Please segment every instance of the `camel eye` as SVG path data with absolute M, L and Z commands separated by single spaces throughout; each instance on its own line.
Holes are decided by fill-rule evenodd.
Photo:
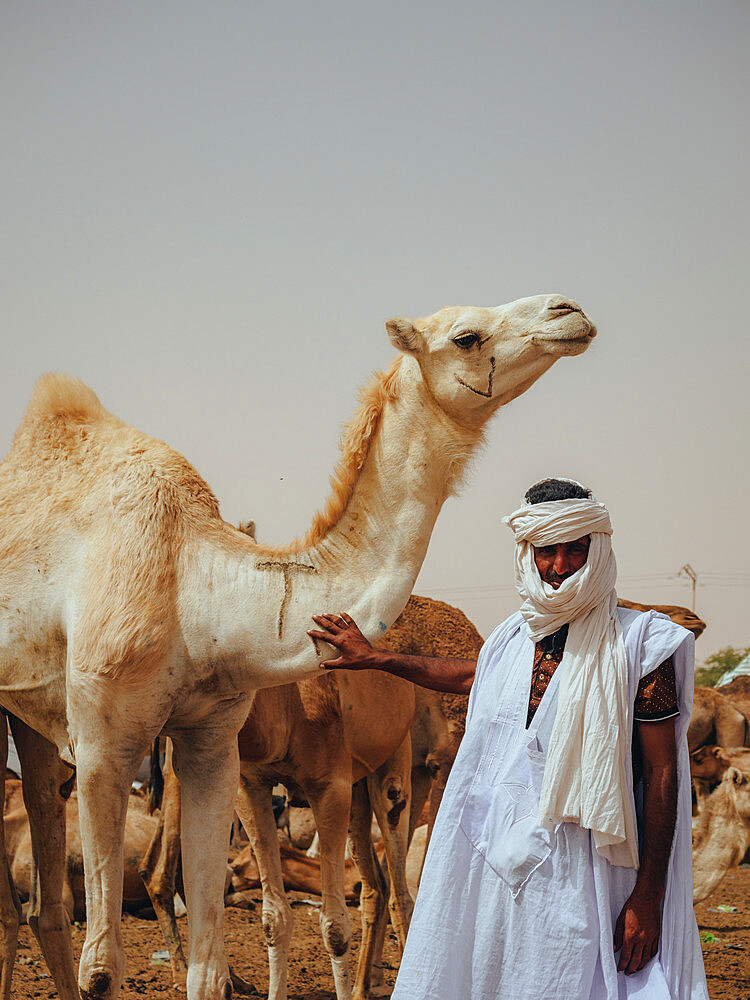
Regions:
M 453 342 L 460 348 L 463 350 L 468 350 L 481 342 L 480 335 L 476 332 L 470 331 L 462 334 L 454 338 Z

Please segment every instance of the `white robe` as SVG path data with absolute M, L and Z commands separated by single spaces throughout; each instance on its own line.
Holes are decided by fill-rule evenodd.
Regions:
M 629 715 L 631 741 L 633 705 L 639 681 L 673 653 L 681 714 L 674 720 L 678 750 L 678 813 L 662 911 L 659 953 L 638 973 L 628 976 L 617 972 L 613 943 L 614 924 L 637 879 L 634 869 L 612 866 L 595 851 L 590 832 L 568 822 L 548 832 L 537 825 L 539 790 L 557 702 L 558 670 L 553 676 L 530 726 L 525 730 L 534 650 L 519 612 L 497 627 L 482 649 L 469 702 L 466 731 L 442 799 L 392 1000 L 695 1000 L 708 1000 L 698 933 L 692 906 L 692 873 L 690 779 L 686 733 L 692 709 L 693 635 L 662 615 L 619 609 L 628 659 Z

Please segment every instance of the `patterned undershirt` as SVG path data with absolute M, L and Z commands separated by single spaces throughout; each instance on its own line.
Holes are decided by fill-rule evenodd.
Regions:
M 669 658 L 641 680 L 638 686 L 634 707 L 634 720 L 640 722 L 656 722 L 675 717 L 679 714 L 673 659 Z M 555 671 L 562 659 L 569 626 L 566 624 L 553 634 L 545 637 L 536 644 L 535 649 L 527 722 L 528 728 Z

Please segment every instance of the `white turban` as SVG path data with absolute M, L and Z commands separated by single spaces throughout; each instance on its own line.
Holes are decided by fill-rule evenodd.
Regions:
M 534 643 L 569 622 L 569 631 L 561 664 L 557 711 L 551 735 L 540 798 L 539 823 L 547 828 L 558 822 L 573 822 L 592 831 L 596 849 L 613 864 L 638 868 L 638 841 L 628 778 L 631 714 L 628 697 L 628 677 L 626 653 L 617 611 L 616 564 L 610 538 L 612 531 L 608 510 L 594 499 L 569 499 L 525 505 L 503 520 L 513 530 L 516 540 L 515 581 L 523 602 L 521 610 Z M 542 580 L 534 560 L 534 548 L 571 541 L 591 535 L 588 557 L 582 568 L 563 581 L 557 590 Z

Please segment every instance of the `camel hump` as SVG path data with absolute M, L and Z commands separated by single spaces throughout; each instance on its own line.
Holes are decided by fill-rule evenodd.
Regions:
M 41 376 L 36 384 L 26 411 L 25 422 L 54 417 L 75 420 L 95 420 L 111 416 L 103 406 L 95 393 L 79 378 L 59 373 L 52 373 Z

